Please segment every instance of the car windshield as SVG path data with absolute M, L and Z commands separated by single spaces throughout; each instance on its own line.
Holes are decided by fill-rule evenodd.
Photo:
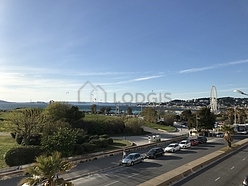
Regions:
M 152 149 L 148 151 L 148 153 L 152 153 L 155 152 L 155 149 Z
M 129 154 L 126 158 L 127 159 L 133 159 L 134 157 L 134 155 L 133 154 Z
M 167 147 L 174 147 L 176 145 L 172 144 Z

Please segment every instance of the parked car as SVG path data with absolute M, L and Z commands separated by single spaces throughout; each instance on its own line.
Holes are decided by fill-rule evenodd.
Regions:
M 183 148 L 190 148 L 191 146 L 191 144 L 189 140 L 182 140 L 179 144 L 180 147 Z
M 224 137 L 224 133 L 222 132 L 220 132 L 216 134 L 216 137 L 223 138 Z
M 207 138 L 204 136 L 198 136 L 197 139 L 199 142 L 199 144 L 202 144 L 207 143 Z
M 168 145 L 164 150 L 166 152 L 175 152 L 180 150 L 180 147 L 178 143 L 172 143 Z
M 194 146 L 199 145 L 199 141 L 196 139 L 190 139 L 191 146 Z
M 159 156 L 163 156 L 164 155 L 164 151 L 162 147 L 155 147 L 151 149 L 146 153 L 146 158 L 157 158 Z
M 242 183 L 243 186 L 248 186 L 248 175 L 246 176 L 245 177 Z
M 122 165 L 128 165 L 126 166 L 134 165 L 134 164 L 142 162 L 144 158 L 142 156 L 140 153 L 130 153 L 130 154 L 126 156 L 126 157 L 122 159 Z

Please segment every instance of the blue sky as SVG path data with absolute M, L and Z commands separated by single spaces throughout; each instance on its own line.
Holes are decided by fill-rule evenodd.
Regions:
M 171 99 L 191 99 L 205 97 L 209 97 L 212 85 L 217 87 L 217 97 L 245 97 L 233 91 L 238 89 L 248 93 L 248 0 L 242 0 L 156 0 L 118 0 L 72 0 L 36 1 L 0 0 L 0 100 L 25 102 L 34 101 L 77 101 L 80 94 L 80 101 L 106 101 L 101 91 L 104 91 L 108 101 L 135 101 L 135 95 L 143 95 L 148 102 L 148 95 L 152 94 L 154 98 L 166 94 L 169 99 L 160 101 L 167 101 Z M 91 85 L 86 88 L 85 82 L 90 82 Z M 98 84 L 102 89 L 96 88 Z

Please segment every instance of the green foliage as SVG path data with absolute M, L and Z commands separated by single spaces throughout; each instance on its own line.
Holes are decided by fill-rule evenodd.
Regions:
M 52 122 L 60 120 L 65 121 L 66 121 L 66 117 L 67 113 L 70 109 L 71 107 L 68 103 L 62 102 L 52 102 L 45 108 L 44 113 L 44 114 L 49 122 Z
M 13 132 L 20 135 L 23 139 L 23 141 L 25 145 L 29 145 L 30 140 L 31 136 L 33 136 L 37 135 L 40 131 L 44 123 L 44 118 L 42 115 L 42 109 L 32 108 L 30 109 L 25 109 L 14 111 L 13 110 L 8 121 L 11 125 L 12 127 L 12 132 Z
M 92 152 L 96 149 L 96 145 L 91 143 L 83 143 L 82 145 L 83 147 L 85 152 Z
M 22 185 L 23 183 L 27 183 L 31 185 L 35 185 L 42 182 L 47 182 L 47 185 L 51 186 L 55 185 L 59 185 L 58 183 L 59 181 L 61 186 L 62 185 L 67 181 L 63 181 L 65 180 L 61 178 L 59 179 L 53 179 L 56 178 L 56 174 L 63 173 L 73 168 L 75 166 L 70 162 L 68 162 L 61 158 L 61 153 L 57 152 L 53 152 L 50 156 L 42 155 L 36 158 L 36 161 L 33 166 L 29 167 L 26 169 L 26 173 L 30 174 L 35 176 L 31 177 L 27 177 L 22 179 L 19 184 Z
M 181 121 L 188 121 L 192 116 L 192 111 L 190 110 L 184 110 L 180 115 Z
M 98 136 L 101 138 L 105 138 L 105 139 L 110 137 L 108 136 L 110 135 L 105 134 Z
M 74 145 L 76 142 L 78 131 L 76 131 L 72 129 L 64 128 L 59 128 L 57 132 L 53 133 L 53 135 L 44 136 L 41 143 L 43 148 L 46 152 L 51 152 L 56 151 L 61 152 L 63 157 L 67 157 L 72 155 L 73 153 L 73 149 Z
M 4 157 L 5 159 L 6 164 L 9 166 L 15 166 L 22 165 L 26 164 L 33 163 L 36 157 L 42 154 L 42 151 L 40 147 L 36 146 L 19 146 L 21 147 L 16 147 L 12 148 L 8 151 L 7 152 Z
M 91 105 L 91 114 L 96 114 L 97 112 L 97 108 L 96 104 L 92 104 L 94 105 Z
M 74 147 L 73 151 L 73 155 L 80 155 L 84 153 L 84 149 L 82 145 L 78 144 L 75 144 Z
M 174 122 L 175 114 L 169 112 L 165 114 L 164 115 L 164 124 L 168 126 L 173 126 Z
M 48 123 L 52 123 L 60 121 L 60 123 L 62 122 L 66 122 L 70 124 L 72 127 L 76 127 L 80 126 L 83 119 L 85 115 L 84 116 L 84 112 L 80 111 L 78 107 L 76 106 L 71 106 L 70 104 L 62 102 L 52 102 L 45 108 L 44 115 L 46 116 L 47 120 Z
M 197 128 L 198 130 L 207 129 L 213 129 L 214 127 L 215 121 L 216 121 L 214 113 L 213 114 L 210 110 L 210 108 L 204 107 L 206 108 L 202 108 L 199 110 L 194 114 L 193 113 L 190 119 L 189 117 L 188 123 L 188 127 L 191 128 Z
M 132 108 L 130 107 L 127 108 L 127 113 L 128 115 L 132 115 L 133 113 L 132 112 Z
M 102 148 L 106 148 L 108 145 L 108 139 L 102 138 L 98 138 L 100 139 L 94 139 L 90 140 L 89 144 L 90 142 L 90 144 L 94 144 L 97 146 L 95 147 Z
M 146 108 L 142 110 L 141 115 L 142 116 L 144 117 L 145 121 L 153 123 L 156 123 L 158 115 L 157 116 L 157 112 L 154 108 L 150 107 L 146 107 Z
M 113 145 L 114 141 L 112 138 L 107 138 L 108 142 L 108 145 Z
M 142 126 L 144 125 L 144 121 L 143 119 L 135 118 L 129 118 L 125 120 L 125 133 L 130 134 L 141 134 L 143 131 Z
M 89 140 L 90 136 L 88 135 L 77 135 L 76 142 L 77 144 L 81 144 L 89 142 Z
M 111 135 L 122 134 L 125 128 L 124 121 L 122 118 L 110 116 L 96 115 L 86 115 L 86 116 L 83 123 L 83 127 L 84 131 L 87 131 L 89 135 L 90 134 L 94 135 L 96 134 L 100 135 L 105 134 Z

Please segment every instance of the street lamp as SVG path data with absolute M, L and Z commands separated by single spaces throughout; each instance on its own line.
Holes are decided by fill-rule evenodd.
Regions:
M 238 90 L 234 90 L 234 92 L 236 92 L 240 94 L 248 96 L 248 94 L 243 92 L 244 91 Z

